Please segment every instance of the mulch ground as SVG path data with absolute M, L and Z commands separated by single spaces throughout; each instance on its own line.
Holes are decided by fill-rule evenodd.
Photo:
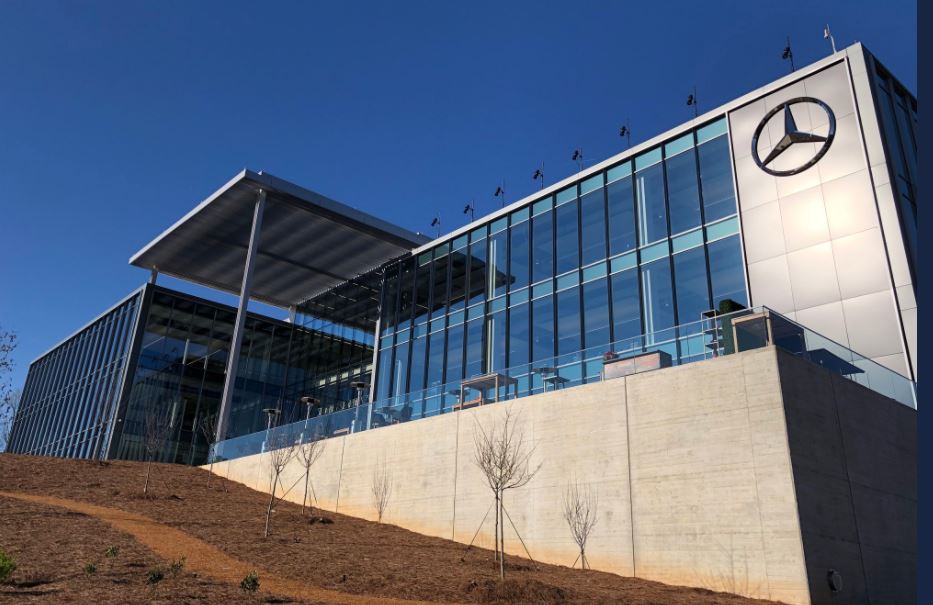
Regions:
M 683 604 L 722 605 L 769 603 L 702 589 L 679 587 L 605 573 L 539 564 L 537 570 L 527 559 L 507 557 L 507 580 L 500 584 L 490 551 L 416 534 L 407 530 L 332 513 L 322 514 L 334 523 L 309 523 L 296 504 L 278 503 L 273 518 L 273 534 L 262 538 L 267 496 L 228 481 L 224 492 L 219 479 L 200 469 L 176 465 L 154 465 L 149 497 L 142 496 L 145 464 L 118 461 L 102 465 L 94 462 L 1 454 L 0 459 L 0 491 L 58 497 L 131 512 L 189 535 L 195 541 L 178 540 L 182 550 L 202 541 L 232 559 L 298 585 L 351 595 L 453 603 L 483 603 L 677 605 Z M 170 563 L 127 534 L 99 519 L 57 507 L 0 497 L 0 548 L 19 562 L 11 584 L 0 586 L 0 601 L 59 603 L 173 603 L 328 602 L 317 598 L 306 599 L 263 589 L 257 594 L 244 593 L 232 579 L 189 568 L 154 585 L 146 584 L 147 570 Z M 118 546 L 117 557 L 104 556 L 110 545 Z M 84 573 L 88 562 L 96 565 L 95 574 Z

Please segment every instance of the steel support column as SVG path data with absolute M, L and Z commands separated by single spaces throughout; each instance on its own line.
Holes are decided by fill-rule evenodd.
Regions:
M 230 349 L 227 362 L 222 398 L 218 415 L 215 442 L 225 440 L 228 427 L 243 335 L 251 290 L 252 274 L 260 243 L 261 229 L 266 200 L 266 192 L 260 189 L 254 207 L 252 226 L 241 285 L 240 295 Z

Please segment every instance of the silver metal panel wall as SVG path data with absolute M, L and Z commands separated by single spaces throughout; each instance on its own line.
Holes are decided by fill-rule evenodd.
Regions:
M 890 259 L 900 240 L 900 230 L 882 220 L 883 213 L 893 211 L 880 196 L 868 162 L 862 132 L 867 122 L 873 120 L 875 136 L 878 130 L 873 106 L 860 99 L 856 105 L 846 54 L 837 63 L 783 87 L 772 91 L 728 113 L 752 305 L 767 305 L 834 340 L 905 375 L 912 375 L 895 287 L 910 285 L 905 258 Z M 835 116 L 835 137 L 824 156 L 810 167 L 789 176 L 773 176 L 754 161 L 753 135 L 768 112 L 797 97 L 812 97 L 825 103 Z M 798 103 L 789 106 L 798 131 L 825 136 L 830 132 L 829 114 L 816 103 Z M 795 143 L 767 166 L 775 171 L 796 169 L 815 156 L 823 144 L 817 142 Z M 763 125 L 757 147 L 759 159 L 763 161 L 786 133 L 783 108 Z M 867 152 L 873 163 L 881 151 L 880 142 L 873 142 L 876 153 Z M 845 52 L 863 57 L 859 45 Z M 865 77 L 863 67 L 861 75 L 852 69 L 855 80 Z

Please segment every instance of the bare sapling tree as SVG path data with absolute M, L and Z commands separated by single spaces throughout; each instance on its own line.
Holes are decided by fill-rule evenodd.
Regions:
M 565 489 L 563 500 L 563 515 L 569 527 L 573 538 L 580 550 L 579 554 L 572 567 L 576 565 L 578 559 L 581 563 L 581 569 L 590 569 L 586 554 L 586 545 L 589 537 L 597 523 L 598 496 L 595 490 L 590 486 L 585 486 L 572 480 Z
M 503 419 L 488 429 L 477 423 L 474 428 L 474 461 L 484 475 L 488 486 L 493 493 L 496 512 L 495 520 L 495 557 L 499 564 L 500 579 L 504 579 L 504 536 L 505 512 L 503 498 L 505 491 L 526 486 L 541 468 L 541 464 L 532 467 L 531 460 L 536 447 L 528 444 L 516 418 L 512 416 L 510 409 L 506 408 Z
M 267 440 L 270 449 L 267 453 L 269 466 L 269 473 L 271 486 L 270 491 L 270 497 L 266 512 L 264 537 L 269 537 L 271 517 L 275 504 L 277 490 L 281 473 L 295 456 L 296 450 L 296 445 L 293 439 L 283 431 L 277 431 L 273 430 Z
M 320 436 L 316 435 L 309 441 L 303 442 L 296 447 L 296 456 L 300 464 L 304 470 L 304 490 L 301 513 L 304 514 L 306 503 L 310 517 L 313 512 L 313 504 L 308 502 L 308 495 L 310 483 L 310 469 L 323 453 L 326 446 L 325 440 L 318 438 Z
M 157 400 L 152 400 L 146 410 L 144 420 L 144 430 L 143 441 L 147 462 L 146 476 L 144 488 L 144 495 L 148 495 L 148 488 L 150 481 L 152 462 L 162 451 L 167 441 L 174 431 L 177 403 L 176 401 L 171 405 L 165 405 Z
M 3 451 L 9 451 L 10 440 L 20 393 L 12 389 L 11 375 L 14 367 L 12 355 L 17 345 L 17 335 L 13 332 L 0 329 L 0 438 L 3 444 Z
M 209 414 L 205 413 L 199 417 L 196 424 L 199 432 L 205 440 L 208 447 L 208 452 L 209 472 L 207 480 L 207 484 L 209 488 L 213 474 L 213 466 L 215 459 L 215 454 L 214 450 L 216 443 L 217 414 Z M 228 491 L 222 477 L 220 482 L 224 492 Z
M 381 523 L 385 512 L 390 501 L 393 487 L 393 480 L 389 469 L 384 460 L 374 469 L 372 481 L 372 487 L 373 505 L 376 510 L 378 523 Z

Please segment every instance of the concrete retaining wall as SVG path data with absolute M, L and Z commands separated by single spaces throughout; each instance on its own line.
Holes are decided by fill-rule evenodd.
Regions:
M 908 428 L 914 412 L 847 381 L 770 347 L 730 356 L 331 439 L 312 471 L 315 495 L 324 509 L 375 520 L 372 492 L 373 470 L 385 464 L 395 485 L 384 521 L 426 534 L 468 543 L 479 529 L 476 545 L 493 546 L 493 514 L 482 523 L 493 499 L 474 461 L 474 427 L 493 427 L 509 408 L 534 450 L 533 463 L 542 465 L 531 484 L 506 494 L 506 508 L 535 559 L 570 566 L 578 552 L 561 514 L 561 499 L 569 480 L 592 485 L 598 492 L 599 519 L 586 551 L 595 569 L 676 584 L 696 586 L 795 603 L 823 602 L 826 565 L 843 566 L 852 602 L 860 602 L 866 594 L 852 575 L 858 568 L 871 569 L 879 594 L 890 594 L 887 567 L 894 558 L 915 552 L 915 545 L 894 544 L 910 524 L 902 522 L 895 536 L 868 532 L 874 516 L 897 508 L 898 516 L 916 508 L 916 500 L 910 501 L 907 474 L 889 490 L 909 497 L 878 497 L 869 488 L 877 471 L 868 460 L 850 464 L 856 504 L 864 509 L 861 540 L 871 538 L 856 566 L 839 554 L 812 518 L 828 504 L 811 475 L 795 487 L 795 474 L 837 463 L 811 448 L 827 447 L 843 457 L 857 454 L 853 444 L 863 437 L 854 426 L 843 450 L 804 430 L 809 421 L 797 411 L 827 405 L 832 397 L 809 383 L 826 384 L 864 403 L 847 416 L 849 424 L 859 424 L 869 416 L 873 427 L 887 427 L 895 415 Z M 266 455 L 256 455 L 214 465 L 215 472 L 265 492 L 270 484 Z M 287 487 L 300 480 L 302 470 L 293 462 L 282 479 Z M 524 554 L 511 528 L 506 531 L 508 552 Z M 301 488 L 296 486 L 287 499 L 301 502 Z M 890 453 L 895 458 L 911 455 L 909 448 Z M 796 403 L 784 413 L 788 391 Z M 811 380 L 796 391 L 787 385 Z M 894 441 L 911 429 L 901 427 Z M 837 531 L 858 543 L 844 528 Z M 844 503 L 830 500 L 833 510 Z M 801 498 L 807 508 L 799 513 Z

